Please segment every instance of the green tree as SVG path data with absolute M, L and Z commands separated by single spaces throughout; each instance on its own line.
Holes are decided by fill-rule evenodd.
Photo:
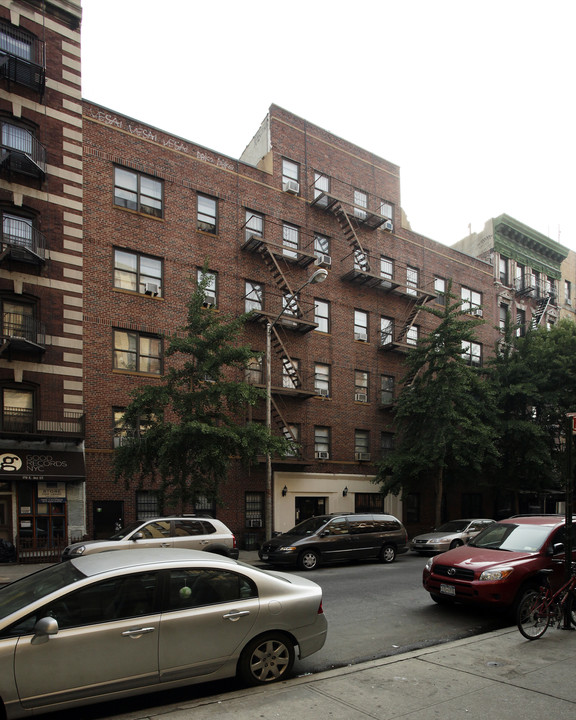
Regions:
M 169 366 L 162 379 L 137 390 L 125 411 L 123 420 L 125 428 L 140 428 L 140 434 L 118 448 L 115 454 L 115 472 L 117 479 L 158 488 L 162 501 L 182 511 L 200 495 L 218 502 L 220 485 L 227 477 L 232 463 L 238 458 L 246 467 L 255 463 L 259 454 L 286 452 L 287 442 L 284 438 L 271 435 L 265 424 L 246 421 L 249 407 L 255 405 L 264 395 L 264 391 L 244 381 L 244 372 L 251 360 L 262 355 L 239 341 L 248 315 L 233 317 L 204 307 L 204 293 L 208 282 L 204 280 L 198 284 L 189 301 L 187 323 L 181 332 L 170 337 L 164 354 Z
M 376 481 L 381 483 L 383 493 L 406 494 L 423 482 L 433 482 L 435 498 L 435 521 L 437 526 L 441 521 L 441 505 L 447 475 L 469 478 L 473 473 L 479 473 L 485 463 L 496 456 L 494 419 L 495 407 L 490 386 L 485 382 L 481 368 L 470 366 L 466 358 L 472 343 L 476 343 L 475 328 L 484 321 L 478 317 L 470 317 L 455 298 L 449 284 L 444 295 L 444 307 L 422 307 L 422 311 L 437 317 L 438 324 L 434 331 L 419 340 L 417 345 L 408 353 L 406 374 L 403 388 L 397 399 L 394 412 L 396 432 L 394 449 L 386 462 L 380 466 Z

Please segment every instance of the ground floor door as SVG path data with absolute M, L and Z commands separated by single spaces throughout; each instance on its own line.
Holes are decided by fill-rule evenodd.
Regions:
M 326 513 L 326 497 L 296 497 L 295 499 L 295 524 L 299 523 L 311 517 L 321 515 Z
M 124 526 L 124 518 L 123 501 L 95 501 L 93 504 L 93 517 L 94 539 L 105 539 L 110 537 L 118 530 Z

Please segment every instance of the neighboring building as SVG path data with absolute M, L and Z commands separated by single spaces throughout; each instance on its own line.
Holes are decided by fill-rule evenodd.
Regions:
M 560 318 L 560 308 L 566 305 L 566 286 L 561 266 L 568 256 L 569 250 L 562 245 L 507 215 L 503 214 L 486 222 L 483 231 L 470 235 L 452 246 L 474 257 L 484 259 L 493 265 L 498 304 L 499 324 L 502 329 L 508 313 L 517 327 L 517 333 L 522 336 L 527 329 L 554 324 Z
M 240 160 L 235 160 L 89 102 L 84 101 L 86 404 L 87 510 L 89 535 L 108 532 L 115 520 L 130 521 L 161 510 L 153 488 L 124 490 L 112 480 L 112 453 L 128 431 L 121 423 L 122 410 L 130 400 L 130 392 L 144 383 L 161 381 L 163 335 L 183 326 L 187 301 L 205 261 L 212 279 L 206 301 L 217 312 L 255 312 L 246 334 L 254 349 L 265 351 L 265 323 L 284 313 L 274 326 L 272 371 L 273 413 L 278 430 L 294 441 L 294 454 L 273 464 L 274 528 L 285 531 L 300 519 L 323 512 L 383 509 L 402 515 L 411 523 L 432 523 L 429 498 L 412 496 L 405 511 L 396 497 L 383 498 L 372 481 L 375 463 L 394 445 L 390 407 L 402 381 L 406 351 L 434 327 L 434 317 L 419 310 L 423 304 L 441 302 L 440 294 L 452 279 L 454 293 L 473 314 L 483 314 L 487 323 L 478 330 L 479 342 L 462 349 L 471 364 L 480 365 L 493 347 L 497 311 L 491 266 L 403 228 L 398 167 L 274 105 Z M 265 460 L 247 475 L 239 466 L 224 488 L 224 508 L 204 503 L 190 510 L 215 512 L 250 544 L 262 539 L 264 515 Z M 491 510 L 482 494 L 465 487 L 451 497 L 447 511 L 456 515 L 484 515 Z M 289 299 L 319 265 L 328 269 L 329 279 L 320 285 L 308 285 L 293 302 Z M 255 365 L 247 374 L 253 383 L 265 385 L 264 367 Z M 265 421 L 264 405 L 254 410 L 252 419 Z
M 576 253 L 570 249 L 566 258 L 562 263 L 559 300 L 560 318 L 567 318 L 576 322 Z
M 80 0 L 1 0 L 0 5 L 0 211 L 2 215 L 0 242 L 0 384 L 2 407 L 0 434 L 0 539 L 17 540 L 21 557 L 39 541 L 56 544 L 85 530 L 84 479 L 85 481 L 82 330 L 83 270 L 82 245 L 82 119 L 80 59 Z

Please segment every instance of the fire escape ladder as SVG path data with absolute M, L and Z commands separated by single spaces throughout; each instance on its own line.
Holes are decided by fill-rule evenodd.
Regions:
M 294 388 L 302 387 L 302 379 L 298 370 L 288 353 L 284 344 L 281 339 L 276 326 L 272 326 L 271 342 L 274 353 L 280 358 L 283 368 L 283 376 L 286 376 L 290 378 Z
M 279 407 L 274 398 L 271 398 L 271 409 L 273 421 L 275 422 L 281 433 L 292 445 L 298 445 L 298 440 L 292 432 L 288 423 L 284 417 Z
M 422 308 L 426 303 L 428 299 L 428 296 L 424 296 L 423 298 L 419 298 L 413 305 L 396 338 L 396 342 L 402 342 L 419 314 Z
M 349 216 L 344 209 L 338 200 L 333 207 L 334 213 L 344 233 L 346 239 L 349 244 L 358 255 L 366 261 L 366 271 L 370 271 L 368 255 L 364 249 L 357 235 Z
M 542 320 L 545 315 L 551 299 L 549 294 L 547 296 L 540 299 L 537 307 L 535 311 L 532 316 L 531 325 L 532 329 L 536 329 L 540 324 Z
M 280 267 L 278 261 L 268 246 L 263 244 L 259 250 L 263 260 L 276 284 L 283 294 L 285 296 L 291 297 L 290 306 L 297 306 L 296 316 L 301 317 L 302 315 L 298 303 L 297 298 L 292 297 L 294 294 L 285 276 Z

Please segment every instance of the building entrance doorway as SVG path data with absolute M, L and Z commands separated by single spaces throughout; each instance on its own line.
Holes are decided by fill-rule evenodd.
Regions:
M 311 517 L 321 515 L 326 513 L 326 497 L 295 497 L 295 522 L 296 524 L 305 520 Z
M 124 526 L 123 501 L 95 501 L 93 504 L 93 517 L 94 539 L 105 539 L 110 537 L 118 530 Z

